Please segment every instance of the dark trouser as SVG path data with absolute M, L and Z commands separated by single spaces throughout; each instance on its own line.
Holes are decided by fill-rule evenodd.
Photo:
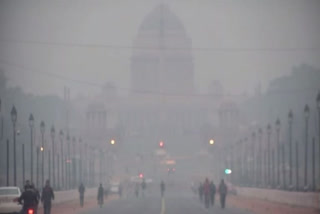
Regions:
M 210 197 L 209 194 L 205 194 L 205 207 L 208 208 L 209 208 L 210 201 Z
M 98 203 L 100 206 L 101 208 L 102 206 L 104 202 L 104 201 L 103 197 L 99 197 L 98 199 Z
M 81 207 L 83 207 L 84 201 L 84 195 L 80 195 L 80 203 Z
M 51 202 L 44 202 L 43 206 L 44 212 L 44 214 L 50 214 L 51 212 Z
M 222 209 L 223 208 L 225 208 L 226 194 L 220 194 L 220 200 Z
M 210 196 L 211 200 L 211 204 L 213 207 L 215 200 L 215 194 L 211 194 L 211 198 Z

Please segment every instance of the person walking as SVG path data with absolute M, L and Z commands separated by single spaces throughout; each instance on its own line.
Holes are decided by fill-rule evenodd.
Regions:
M 225 185 L 224 179 L 222 179 L 219 185 L 219 190 L 220 198 L 221 208 L 224 209 L 225 207 L 227 192 L 228 191 L 227 188 L 226 183 Z
M 98 204 L 100 207 L 101 209 L 104 202 L 104 189 L 101 183 L 98 189 L 98 193 L 97 196 Z
M 145 195 L 146 187 L 146 182 L 144 178 L 141 184 L 142 192 L 142 196 L 144 199 Z
M 210 202 L 210 184 L 208 178 L 206 178 L 204 183 L 203 186 L 203 191 L 205 199 L 205 206 L 208 210 Z
M 163 180 L 162 180 L 160 185 L 161 193 L 161 197 L 165 196 L 164 195 L 165 189 L 165 184 Z
M 80 206 L 83 207 L 84 205 L 84 198 L 85 188 L 83 184 L 84 183 L 81 183 L 78 189 L 80 198 Z
M 45 214 L 50 214 L 51 212 L 52 199 L 53 201 L 54 199 L 54 194 L 53 190 L 50 185 L 50 181 L 48 180 L 47 179 L 46 184 L 42 191 L 41 197 L 41 201 L 43 205 L 44 213 Z
M 211 206 L 213 206 L 215 201 L 216 187 L 213 181 L 211 181 L 210 186 L 210 192 Z
M 136 183 L 135 188 L 135 194 L 138 199 L 139 196 L 139 189 L 140 187 L 138 183 Z

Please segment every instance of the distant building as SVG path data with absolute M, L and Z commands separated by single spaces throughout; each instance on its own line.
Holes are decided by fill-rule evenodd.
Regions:
M 232 109 L 223 109 L 222 101 L 223 87 L 219 82 L 213 82 L 207 95 L 197 95 L 194 85 L 194 68 L 191 47 L 191 39 L 187 36 L 183 24 L 165 4 L 157 7 L 142 21 L 137 36 L 134 41 L 134 48 L 131 60 L 131 76 L 132 92 L 125 96 L 116 95 L 117 89 L 110 83 L 104 89 L 103 95 L 98 96 L 91 100 L 87 110 L 87 121 L 89 132 L 88 137 L 99 143 L 104 143 L 111 138 L 121 139 L 118 146 L 126 145 L 124 149 L 131 150 L 128 152 L 153 151 L 161 140 L 169 147 L 171 152 L 179 152 L 183 145 L 183 151 L 191 152 L 205 148 L 210 138 L 214 137 L 222 139 L 224 137 L 219 135 L 219 128 L 228 129 L 228 126 L 219 126 L 219 110 L 224 113 L 220 123 L 234 122 L 232 127 L 234 128 L 236 118 L 233 114 L 237 113 L 236 105 L 232 104 Z M 96 115 L 100 115 L 103 119 L 98 119 Z
M 170 93 L 194 93 L 194 73 L 193 58 L 191 48 L 191 40 L 186 33 L 183 24 L 176 15 L 172 13 L 168 6 L 162 4 L 157 7 L 143 20 L 133 44 L 134 47 L 138 47 L 133 50 L 131 62 L 131 80 L 132 88 L 136 91 L 152 91 Z

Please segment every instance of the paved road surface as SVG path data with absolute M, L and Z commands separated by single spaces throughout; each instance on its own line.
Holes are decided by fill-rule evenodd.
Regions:
M 190 194 L 180 194 L 175 191 L 168 194 L 162 199 L 158 196 L 149 194 L 144 198 L 136 198 L 132 196 L 127 197 L 129 198 L 116 200 L 104 205 L 104 207 L 100 208 L 99 207 L 82 212 L 81 214 L 134 214 L 205 214 L 209 213 L 220 214 L 249 214 L 247 212 L 233 208 L 227 207 L 226 209 L 222 210 L 218 204 L 208 210 L 204 208 L 204 205 L 200 203 L 198 199 Z

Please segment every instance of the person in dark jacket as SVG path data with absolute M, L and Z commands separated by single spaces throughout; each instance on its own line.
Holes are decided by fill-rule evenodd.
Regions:
M 44 213 L 45 214 L 50 214 L 51 212 L 52 199 L 53 201 L 54 199 L 54 194 L 53 190 L 50 185 L 50 181 L 48 180 L 47 179 L 46 184 L 42 191 L 41 197 L 41 201 L 43 205 Z
M 21 195 L 18 200 L 19 204 L 23 204 L 23 205 L 22 209 L 20 213 L 26 213 L 28 209 L 32 208 L 33 209 L 34 209 L 36 213 L 36 208 L 38 203 L 37 196 L 35 192 L 31 187 L 31 185 L 27 184 L 29 185 L 25 185 L 25 190 Z
M 222 179 L 219 185 L 219 190 L 220 198 L 221 208 L 225 208 L 225 204 L 227 192 L 227 190 L 228 192 L 227 187 L 223 179 Z
M 104 189 L 101 183 L 98 190 L 97 198 L 98 202 L 98 203 L 100 206 L 101 208 L 104 202 Z
M 213 181 L 211 181 L 210 186 L 210 192 L 211 206 L 213 206 L 215 201 L 216 187 Z
M 85 188 L 83 184 L 84 183 L 81 183 L 78 189 L 80 197 L 80 204 L 82 208 L 84 204 L 84 198 Z

